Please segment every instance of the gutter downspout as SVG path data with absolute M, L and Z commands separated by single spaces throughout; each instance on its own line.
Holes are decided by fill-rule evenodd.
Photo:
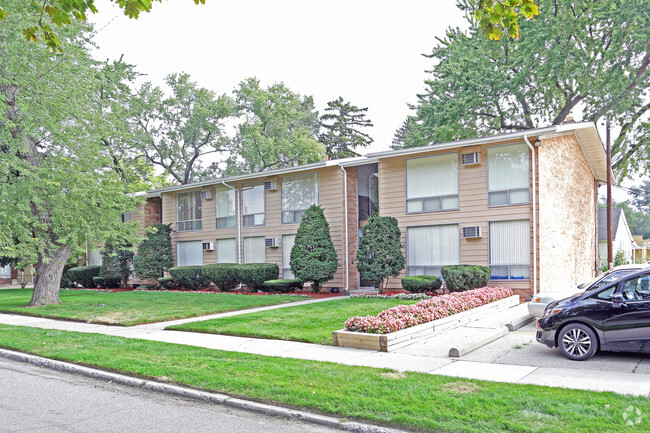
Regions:
M 347 172 L 343 166 L 339 165 L 343 173 L 344 181 L 344 210 L 345 232 L 345 273 L 345 285 L 346 283 L 345 290 L 347 294 L 349 287 L 349 240 L 348 227 L 349 223 L 348 218 L 348 195 Z
M 229 185 L 224 181 L 221 181 L 222 184 L 228 188 L 235 191 L 236 199 L 236 204 L 237 238 L 237 256 L 238 264 L 242 264 L 242 255 L 241 236 L 240 213 L 240 207 L 239 190 L 236 188 Z
M 533 295 L 538 294 L 538 284 L 537 271 L 538 267 L 537 258 L 537 201 L 536 192 L 537 194 L 536 185 L 537 179 L 536 158 L 535 149 L 528 139 L 528 135 L 524 135 L 524 140 L 531 151 L 532 155 L 532 172 L 533 210 L 533 260 L 534 264 L 533 269 Z

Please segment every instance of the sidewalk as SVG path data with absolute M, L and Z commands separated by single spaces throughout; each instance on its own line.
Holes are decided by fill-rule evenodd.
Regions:
M 605 374 L 601 371 L 490 363 L 402 353 L 372 351 L 279 340 L 262 339 L 162 330 L 169 325 L 249 313 L 255 310 L 240 311 L 130 327 L 99 325 L 7 314 L 0 314 L 0 323 L 4 324 L 89 333 L 96 333 L 121 337 L 147 340 L 253 354 L 327 362 L 416 372 L 464 378 L 521 384 L 529 384 L 596 391 L 609 391 L 622 394 L 650 397 L 650 374 L 616 372 L 616 375 Z M 277 305 L 263 309 L 283 308 Z M 330 299 L 311 301 L 326 302 Z

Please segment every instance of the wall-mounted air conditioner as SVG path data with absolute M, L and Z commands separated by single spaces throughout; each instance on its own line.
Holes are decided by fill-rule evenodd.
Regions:
M 214 249 L 214 242 L 203 242 L 202 245 L 202 249 L 205 251 L 213 251 Z
M 475 238 L 481 238 L 482 236 L 481 231 L 481 227 L 479 226 L 470 226 L 466 227 L 463 227 L 463 237 L 468 239 Z
M 278 188 L 277 182 L 275 181 L 268 181 L 264 182 L 264 190 L 267 191 L 276 191 Z
M 209 200 L 213 198 L 212 191 L 208 190 L 204 191 L 201 191 L 201 199 L 204 200 Z
M 279 247 L 279 238 L 266 238 L 265 241 L 265 246 L 269 248 L 274 248 Z
M 461 155 L 461 164 L 464 165 L 470 165 L 479 164 L 480 162 L 480 153 L 478 152 L 474 152 L 470 153 L 466 153 Z

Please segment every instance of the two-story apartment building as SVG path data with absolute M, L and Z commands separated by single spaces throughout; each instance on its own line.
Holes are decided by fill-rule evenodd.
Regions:
M 363 284 L 356 270 L 356 248 L 364 222 L 372 212 L 398 218 L 407 265 L 400 276 L 424 274 L 439 275 L 443 265 L 467 263 L 491 266 L 493 283 L 510 287 L 525 297 L 560 284 L 576 284 L 592 277 L 598 268 L 597 215 L 597 187 L 606 177 L 606 159 L 601 140 L 594 125 L 588 123 L 561 125 L 493 136 L 370 154 L 362 157 L 328 161 L 284 169 L 228 177 L 149 191 L 143 214 L 148 207 L 159 209 L 160 221 L 173 226 L 173 249 L 177 266 L 225 262 L 236 263 L 272 262 L 279 264 L 282 278 L 291 278 L 289 256 L 302 215 L 311 204 L 323 206 L 341 266 L 326 288 L 356 289 Z M 399 277 L 389 281 L 391 288 L 401 287 Z

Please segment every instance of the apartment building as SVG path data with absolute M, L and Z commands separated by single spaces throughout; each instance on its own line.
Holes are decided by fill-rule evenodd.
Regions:
M 290 168 L 230 177 L 148 191 L 148 200 L 139 214 L 150 216 L 145 225 L 160 221 L 172 225 L 174 257 L 178 266 L 228 262 L 245 263 L 270 262 L 279 264 L 282 278 L 292 278 L 289 256 L 303 212 L 313 204 L 322 205 L 341 266 L 325 288 L 355 289 L 365 285 L 356 271 L 356 250 L 362 227 L 371 213 L 395 217 L 399 222 L 407 265 L 400 276 L 424 274 L 440 275 L 441 266 L 464 263 L 492 267 L 492 283 L 509 287 L 525 297 L 539 291 L 586 281 L 594 275 L 598 268 L 597 187 L 606 177 L 606 160 L 602 142 L 594 125 L 572 123 L 506 134 L 371 154 L 361 157 L 322 162 Z M 400 278 L 390 279 L 389 288 L 400 288 Z

